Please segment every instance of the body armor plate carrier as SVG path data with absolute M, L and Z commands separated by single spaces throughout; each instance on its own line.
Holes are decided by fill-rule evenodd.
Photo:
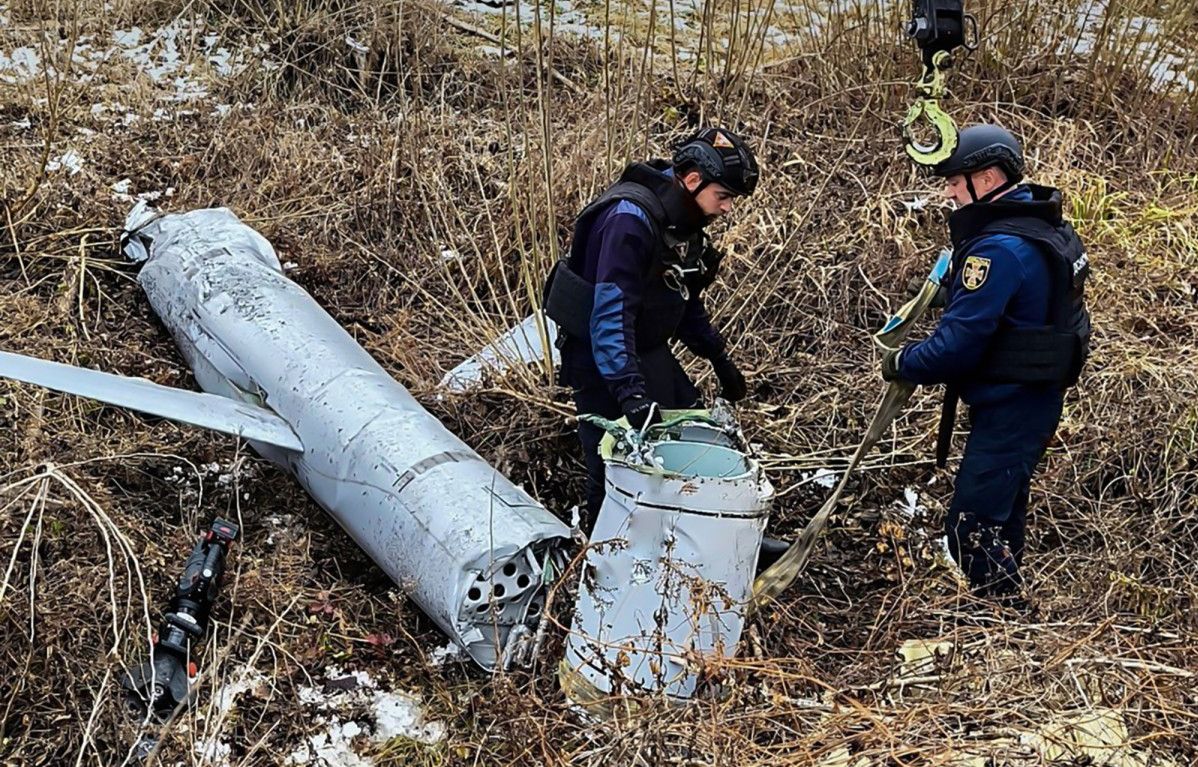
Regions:
M 954 244 L 954 272 L 963 264 L 974 244 L 987 235 L 1003 234 L 1014 235 L 1035 243 L 1047 260 L 1052 283 L 1050 291 L 1048 325 L 1031 328 L 1001 327 L 992 339 L 980 366 L 968 374 L 971 379 L 989 382 L 1058 386 L 1063 389 L 1076 384 L 1089 351 L 1091 324 L 1084 300 L 1084 284 L 1090 272 L 1086 250 L 1072 226 L 1061 217 L 1061 196 L 1056 190 L 1029 185 L 1034 197 L 1030 202 L 996 200 L 988 204 L 969 206 L 955 212 L 950 220 Z
M 688 297 L 699 293 L 714 281 L 721 254 L 709 245 L 701 230 L 684 239 L 675 236 L 670 226 L 667 207 L 663 200 L 673 179 L 662 172 L 662 168 L 644 164 L 635 164 L 626 168 L 619 181 L 605 191 L 579 214 L 570 251 L 554 265 L 546 280 L 543 297 L 546 315 L 558 325 L 563 335 L 589 341 L 595 286 L 583 276 L 586 251 L 592 228 L 601 214 L 618 201 L 630 201 L 646 212 L 657 245 L 645 276 L 646 286 L 636 324 L 636 345 L 638 352 L 656 348 L 672 339 L 682 320 Z

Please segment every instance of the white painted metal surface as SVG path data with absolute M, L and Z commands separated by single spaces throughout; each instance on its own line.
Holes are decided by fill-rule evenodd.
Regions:
M 695 695 L 706 667 L 735 654 L 773 492 L 756 460 L 736 447 L 727 434 L 709 426 L 688 426 L 675 432 L 678 438 L 651 444 L 657 471 L 615 458 L 606 464 L 606 497 L 590 540 L 598 546 L 588 552 L 576 613 L 563 665 L 563 687 L 575 702 L 586 703 L 614 693 L 640 691 L 660 692 L 680 700 Z
M 547 341 L 551 361 L 556 365 L 560 363 L 560 354 L 555 346 L 558 331 L 556 324 L 535 312 L 495 339 L 478 352 L 458 365 L 443 377 L 440 385 L 449 391 L 464 392 L 481 385 L 486 374 L 501 375 L 514 367 L 536 363 L 544 359 Z
M 126 377 L 0 351 L 0 376 L 45 387 L 56 391 L 72 394 L 233 435 L 286 450 L 303 452 L 303 445 L 285 421 L 269 410 L 211 394 L 188 391 L 160 385 L 144 379 Z
M 298 454 L 260 442 L 254 449 L 290 472 L 374 560 L 445 632 L 486 668 L 502 660 L 510 635 L 528 635 L 543 606 L 545 584 L 557 572 L 559 551 L 570 530 L 439 423 L 300 287 L 283 275 L 271 244 L 223 208 L 157 217 L 141 206 L 131 213 L 124 245 L 131 258 L 145 261 L 138 280 L 205 391 L 269 407 L 291 426 L 306 449 Z

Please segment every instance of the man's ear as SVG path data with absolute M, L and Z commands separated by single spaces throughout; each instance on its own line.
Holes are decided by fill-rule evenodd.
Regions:
M 681 176 L 681 182 L 687 189 L 689 191 L 693 192 L 702 182 L 702 174 L 697 170 L 689 170 Z

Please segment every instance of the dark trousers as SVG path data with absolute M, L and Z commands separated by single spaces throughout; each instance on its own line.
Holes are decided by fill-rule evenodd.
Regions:
M 652 350 L 639 353 L 640 369 L 646 384 L 646 395 L 664 409 L 685 409 L 699 406 L 701 398 L 697 389 L 667 346 L 663 345 Z M 579 434 L 587 470 L 586 501 L 581 527 L 588 533 L 593 526 L 604 498 L 604 463 L 598 452 L 599 445 L 604 433 L 602 429 L 590 423 L 579 421 Z M 573 396 L 578 414 L 595 414 L 611 420 L 618 419 L 622 414 L 620 404 L 611 393 L 596 369 L 593 376 L 578 375 L 578 371 L 572 371 Z
M 953 497 L 945 524 L 950 553 L 966 574 L 974 591 L 983 596 L 1004 596 L 1017 594 L 1023 584 L 1019 572 L 1026 541 L 1026 519 L 1031 477 L 1060 421 L 1063 395 L 1060 391 L 1029 390 L 1010 400 L 970 408 L 971 427 L 962 461 L 957 474 Z

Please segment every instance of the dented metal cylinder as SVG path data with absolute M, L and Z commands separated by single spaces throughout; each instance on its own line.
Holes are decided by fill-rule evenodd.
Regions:
M 134 260 L 146 260 L 138 278 L 153 308 L 172 334 L 203 390 L 268 407 L 288 422 L 304 446 L 303 453 L 251 442 L 257 451 L 294 475 L 384 572 L 477 662 L 488 669 L 502 660 L 513 636 L 528 635 L 543 606 L 545 585 L 556 571 L 569 529 L 490 465 L 432 416 L 300 287 L 285 276 L 270 243 L 224 208 L 153 218 L 152 211 L 134 211 L 127 224 L 126 251 Z
M 577 608 L 560 673 L 563 689 L 571 700 L 597 716 L 610 712 L 611 695 L 642 692 L 663 693 L 671 699 L 688 699 L 698 691 L 704 676 L 718 668 L 720 660 L 735 655 L 751 593 L 756 562 L 774 491 L 756 461 L 735 446 L 721 430 L 690 424 L 665 441 L 651 443 L 648 455 L 654 465 L 637 465 L 613 457 L 606 464 L 606 496 L 593 531 L 582 578 Z

